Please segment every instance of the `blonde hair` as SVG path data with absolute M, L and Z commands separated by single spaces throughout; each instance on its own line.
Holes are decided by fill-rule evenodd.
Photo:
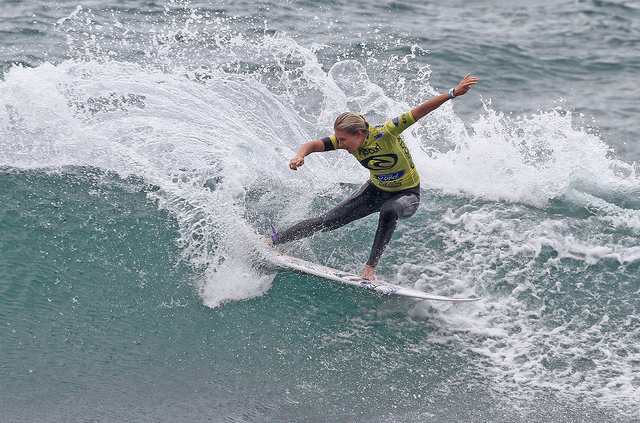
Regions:
M 360 131 L 362 131 L 366 134 L 369 129 L 369 124 L 366 120 L 365 116 L 359 113 L 346 112 L 339 115 L 336 120 L 334 124 L 334 132 L 339 132 L 337 131 L 344 132 L 350 134 L 355 134 Z

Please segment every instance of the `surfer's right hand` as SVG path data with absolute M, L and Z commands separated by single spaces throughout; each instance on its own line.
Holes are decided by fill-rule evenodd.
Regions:
M 297 156 L 290 160 L 289 167 L 293 170 L 297 170 L 300 166 L 304 165 L 304 157 Z

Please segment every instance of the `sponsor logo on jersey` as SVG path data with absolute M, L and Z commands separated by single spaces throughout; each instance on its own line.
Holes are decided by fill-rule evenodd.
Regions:
M 393 118 L 392 121 L 395 127 L 399 127 L 399 118 L 397 117 L 395 118 Z
M 405 175 L 406 171 L 405 170 L 401 170 L 396 172 L 386 174 L 378 175 L 374 175 L 374 177 L 378 180 L 382 182 L 387 182 L 394 181 L 401 178 Z
M 377 140 L 385 136 L 385 132 L 383 131 L 380 132 L 374 136 L 374 139 Z
M 395 154 L 390 154 L 386 155 L 380 155 L 361 160 L 360 163 L 365 167 L 371 170 L 386 170 L 391 169 L 397 164 L 398 160 L 398 156 Z
M 376 153 L 382 150 L 382 148 L 377 144 L 374 145 L 376 146 L 366 147 L 367 148 L 363 147 L 358 148 L 357 153 L 360 155 L 365 157 Z
M 403 184 L 399 181 L 392 181 L 390 182 L 381 182 L 379 183 L 379 187 L 383 188 L 392 189 L 396 189 L 401 187 L 402 185 Z

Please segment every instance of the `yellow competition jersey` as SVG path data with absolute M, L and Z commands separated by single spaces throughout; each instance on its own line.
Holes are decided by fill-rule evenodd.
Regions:
M 387 122 L 383 125 L 377 125 L 371 128 L 363 144 L 354 154 L 357 160 L 370 171 L 371 179 L 375 186 L 386 191 L 398 191 L 416 187 L 419 183 L 419 176 L 408 148 L 400 135 L 404 130 L 416 122 L 411 112 L 409 111 Z M 325 145 L 325 151 L 341 149 L 335 135 L 321 139 Z

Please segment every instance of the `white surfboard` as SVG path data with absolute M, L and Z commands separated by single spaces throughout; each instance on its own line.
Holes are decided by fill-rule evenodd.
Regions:
M 441 301 L 458 302 L 468 302 L 480 300 L 480 297 L 468 298 L 448 297 L 426 293 L 421 291 L 384 282 L 379 280 L 371 281 L 363 279 L 356 274 L 335 269 L 294 257 L 274 252 L 279 263 L 284 267 L 338 282 L 387 294 L 393 294 L 421 299 Z

